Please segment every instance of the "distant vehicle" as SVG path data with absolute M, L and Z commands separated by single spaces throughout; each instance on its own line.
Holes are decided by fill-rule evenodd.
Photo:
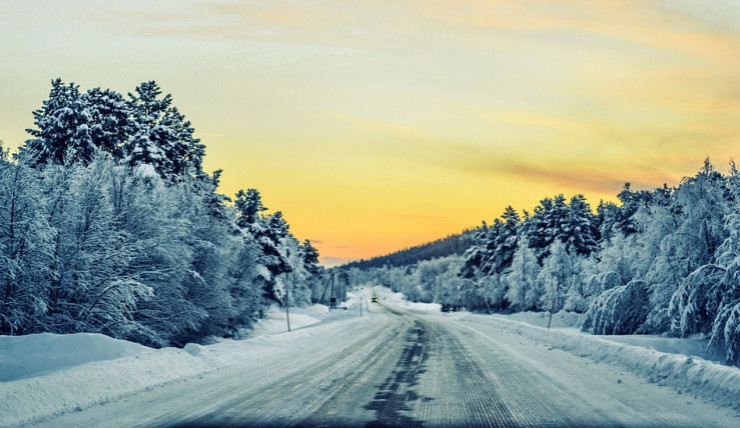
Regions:
M 377 303 L 378 301 L 378 297 L 374 295 L 374 296 L 371 297 L 371 303 Z

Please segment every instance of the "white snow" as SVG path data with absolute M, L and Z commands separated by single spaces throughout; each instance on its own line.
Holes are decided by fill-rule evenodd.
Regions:
M 305 308 L 291 308 L 291 322 L 292 332 L 288 333 L 284 312 L 275 308 L 268 310 L 267 318 L 257 323 L 251 337 L 245 340 L 227 340 L 208 346 L 189 344 L 183 349 L 165 348 L 158 350 L 96 334 L 0 336 L 0 371 L 5 377 L 0 388 L 0 426 L 24 424 L 57 414 L 84 408 L 143 390 L 247 361 L 260 359 L 280 351 L 285 346 L 300 347 L 302 341 L 309 341 L 328 329 L 335 331 L 348 328 L 359 322 L 369 322 L 369 313 L 359 318 L 359 305 L 350 306 L 348 310 L 330 310 L 321 304 Z
M 441 305 L 436 303 L 427 303 L 411 302 L 405 299 L 403 293 L 390 293 L 379 287 L 374 287 L 375 292 L 380 298 L 384 302 L 418 313 L 440 313 L 441 309 Z
M 138 177 L 145 178 L 152 178 L 159 177 L 153 165 L 148 163 L 142 163 L 137 165 L 135 169 L 135 173 Z
M 506 318 L 527 323 L 533 325 L 541 327 L 546 327 L 548 322 L 549 316 L 549 312 L 535 312 L 530 311 L 526 312 L 521 312 L 505 315 Z M 551 326 L 553 328 L 562 328 L 577 329 L 581 315 L 576 313 L 568 312 L 564 310 L 553 314 Z
M 0 336 L 0 382 L 4 382 L 37 376 L 66 369 L 89 362 L 115 359 L 154 351 L 154 349 L 130 342 L 111 338 L 101 334 L 82 333 L 63 335 L 48 333 L 23 336 Z
M 276 306 L 271 306 L 265 314 L 264 318 L 254 325 L 253 329 L 247 332 L 247 337 L 253 337 L 262 335 L 279 333 L 287 331 L 287 323 L 285 310 Z M 327 306 L 318 304 L 305 308 L 289 308 L 290 325 L 292 330 L 297 329 L 321 322 L 330 312 Z

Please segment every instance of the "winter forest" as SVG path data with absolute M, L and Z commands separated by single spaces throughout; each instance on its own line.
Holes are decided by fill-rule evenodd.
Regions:
M 581 329 L 598 334 L 661 334 L 673 336 L 709 338 L 709 345 L 725 355 L 728 363 L 740 365 L 740 171 L 732 161 L 728 176 L 717 172 L 708 158 L 696 176 L 686 178 L 675 188 L 664 186 L 651 191 L 632 190 L 628 182 L 618 195 L 619 205 L 603 201 L 593 210 L 580 194 L 569 199 L 561 195 L 543 199 L 532 213 L 519 213 L 510 206 L 490 225 L 485 224 L 476 231 L 475 242 L 462 256 L 454 255 L 400 267 L 385 267 L 368 270 L 353 278 L 355 282 L 375 281 L 385 284 L 415 300 L 461 306 L 474 311 L 499 312 L 539 311 L 569 311 L 583 314 Z
M 323 269 L 318 264 L 318 253 L 308 240 L 299 244 L 280 211 L 268 215 L 257 190 L 238 191 L 233 200 L 216 192 L 221 171 L 209 174 L 201 170 L 205 147 L 193 135 L 194 129 L 155 82 L 144 82 L 126 96 L 100 87 L 83 92 L 76 84 L 53 80 L 49 97 L 34 114 L 34 128 L 27 130 L 31 137 L 12 155 L 3 149 L 0 158 L 0 335 L 19 335 L 43 332 L 63 333 L 96 332 L 157 347 L 197 342 L 211 336 L 237 337 L 241 328 L 248 327 L 270 303 L 305 305 L 316 297 Z

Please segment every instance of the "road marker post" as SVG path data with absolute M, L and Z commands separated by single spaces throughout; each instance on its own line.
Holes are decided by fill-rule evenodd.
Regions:
M 285 306 L 286 315 L 287 327 L 287 332 L 291 332 L 290 320 L 289 315 L 289 284 L 286 284 L 285 289 L 286 293 Z M 294 274 L 293 277 L 294 279 Z

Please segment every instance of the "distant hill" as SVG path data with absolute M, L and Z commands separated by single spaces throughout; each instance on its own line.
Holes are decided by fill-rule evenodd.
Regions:
M 401 250 L 387 255 L 376 257 L 366 260 L 359 260 L 339 267 L 339 269 L 359 268 L 362 269 L 383 267 L 387 265 L 393 267 L 411 265 L 421 261 L 453 255 L 462 254 L 473 244 L 475 228 L 472 230 L 466 230 L 459 234 L 450 235 L 444 238 L 440 239 L 424 244 Z

